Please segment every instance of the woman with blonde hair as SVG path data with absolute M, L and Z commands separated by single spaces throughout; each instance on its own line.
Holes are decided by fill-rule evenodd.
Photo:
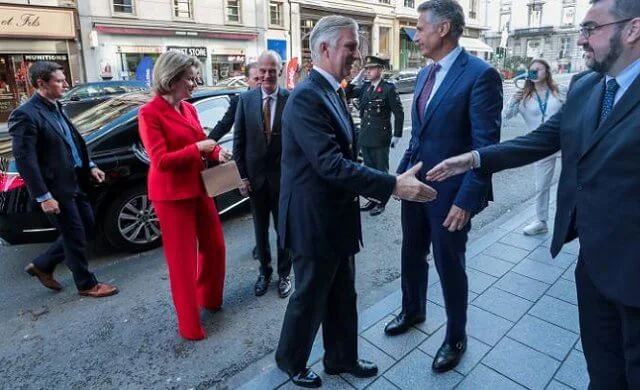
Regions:
M 533 59 L 528 68 L 530 76 L 525 80 L 525 85 L 521 91 L 516 92 L 508 104 L 504 117 L 505 121 L 519 114 L 524 120 L 529 131 L 535 130 L 543 123 L 560 110 L 563 104 L 559 89 L 552 78 L 549 64 L 541 59 Z M 537 220 L 532 222 L 523 229 L 523 235 L 536 235 L 548 232 L 547 222 L 549 215 L 549 203 L 551 182 L 554 174 L 557 154 L 554 154 L 534 164 L 535 178 L 535 184 L 537 193 L 536 202 L 536 210 Z
M 218 310 L 221 306 L 225 273 L 225 248 L 223 234 L 218 214 L 214 202 L 206 193 L 200 173 L 205 167 L 207 160 L 226 162 L 231 158 L 231 154 L 206 137 L 201 125 L 195 107 L 183 100 L 191 97 L 197 83 L 199 61 L 182 53 L 169 51 L 164 53 L 158 58 L 153 71 L 153 88 L 156 96 L 139 110 L 139 129 L 142 142 L 150 157 L 150 165 L 148 177 L 148 192 L 160 224 L 172 295 L 177 315 L 179 333 L 184 339 L 199 340 L 207 336 L 200 320 L 200 309 Z

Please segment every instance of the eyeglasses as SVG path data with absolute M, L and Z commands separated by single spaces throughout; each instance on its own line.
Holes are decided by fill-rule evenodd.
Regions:
M 634 18 L 629 18 L 621 20 L 620 20 L 608 23 L 598 25 L 596 24 L 581 25 L 580 28 L 579 32 L 580 36 L 584 37 L 584 38 L 588 39 L 592 33 L 596 30 L 606 26 L 613 25 L 621 23 L 625 23 L 632 20 Z

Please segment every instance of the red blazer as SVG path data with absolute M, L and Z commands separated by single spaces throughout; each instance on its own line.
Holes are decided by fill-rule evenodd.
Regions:
M 216 146 L 212 153 L 208 155 L 203 155 L 199 152 L 195 143 L 207 139 L 201 126 L 196 110 L 192 104 L 182 101 L 180 105 L 181 114 L 176 110 L 164 99 L 160 95 L 155 95 L 152 100 L 143 106 L 139 112 L 139 133 L 144 146 L 150 157 L 151 164 L 148 175 L 148 196 L 153 201 L 163 201 L 188 199 L 198 197 L 206 194 L 200 173 L 205 167 L 205 159 L 218 160 L 220 147 Z

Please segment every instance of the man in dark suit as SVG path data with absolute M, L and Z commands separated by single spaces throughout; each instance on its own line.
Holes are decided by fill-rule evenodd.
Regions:
M 390 147 L 395 145 L 402 136 L 404 117 L 403 107 L 394 85 L 381 79 L 383 70 L 387 62 L 381 58 L 373 56 L 367 56 L 364 65 L 367 81 L 359 89 L 358 100 L 361 122 L 361 129 L 358 138 L 358 143 L 361 149 L 365 165 L 383 172 L 389 172 L 389 155 Z M 384 204 L 369 201 L 361 207 L 361 211 L 370 211 L 370 215 L 375 216 L 381 214 L 384 210 Z M 392 134 L 391 119 L 392 113 L 394 117 L 394 125 Z
M 399 198 L 425 202 L 435 198 L 435 192 L 415 177 L 420 164 L 398 177 L 362 166 L 356 162 L 357 145 L 353 125 L 347 110 L 345 93 L 338 82 L 348 75 L 353 62 L 359 59 L 357 25 L 352 19 L 340 16 L 327 16 L 318 21 L 310 36 L 311 52 L 315 66 L 309 77 L 294 89 L 288 100 L 283 116 L 283 141 L 279 224 L 281 245 L 292 250 L 296 287 L 287 307 L 276 356 L 277 365 L 290 376 L 295 384 L 306 387 L 320 387 L 321 379 L 306 366 L 313 342 L 319 327 L 322 323 L 325 352 L 324 363 L 327 374 L 350 373 L 358 377 L 369 377 L 377 374 L 377 366 L 358 358 L 356 293 L 354 283 L 355 270 L 354 256 L 359 250 L 361 242 L 359 194 L 384 203 L 393 194 Z
M 417 81 L 412 112 L 412 134 L 410 144 L 399 165 L 397 173 L 401 173 L 419 161 L 423 161 L 425 170 L 445 158 L 473 148 L 499 142 L 502 104 L 502 83 L 499 73 L 484 61 L 467 53 L 458 43 L 465 24 L 463 9 L 456 0 L 428 0 L 418 7 L 419 16 L 415 41 L 422 53 L 435 62 L 420 71 Z M 389 336 L 406 332 L 412 325 L 425 320 L 428 282 L 428 265 L 426 258 L 432 244 L 435 265 L 440 278 L 447 316 L 445 340 L 433 359 L 432 370 L 443 372 L 453 369 L 459 362 L 466 349 L 466 316 L 468 296 L 468 283 L 465 267 L 465 252 L 471 217 L 484 209 L 492 198 L 490 177 L 482 177 L 472 173 L 451 182 L 434 184 L 439 196 L 436 201 L 425 205 L 403 201 L 401 213 L 403 233 L 401 274 L 403 299 L 401 313 L 385 327 L 385 331 Z
M 640 3 L 636 0 L 601 0 L 593 3 L 582 22 L 578 44 L 584 48 L 587 66 L 594 71 L 574 81 L 562 109 L 536 130 L 522 137 L 445 160 L 428 173 L 428 180 L 442 180 L 473 168 L 485 174 L 532 163 L 558 151 L 562 150 L 562 170 L 558 186 L 557 209 L 551 253 L 555 258 L 564 243 L 579 237 L 581 247 L 575 273 L 582 343 L 591 382 L 589 389 L 640 389 L 640 290 L 637 286 L 640 275 L 638 256 L 640 252 L 640 208 L 638 198 L 640 191 L 640 70 Z
M 281 72 L 282 63 L 278 54 L 273 51 L 266 51 L 259 58 L 257 67 L 261 80 L 261 87 L 244 93 L 239 98 L 235 121 L 233 153 L 240 175 L 243 180 L 240 190 L 244 196 L 250 196 L 258 257 L 260 261 L 260 273 L 254 287 L 255 296 L 265 295 L 270 282 L 272 272 L 269 242 L 269 216 L 273 215 L 275 232 L 278 233 L 278 205 L 280 189 L 280 167 L 282 148 L 281 125 L 282 113 L 290 92 L 278 87 L 278 76 Z M 281 298 L 287 297 L 291 290 L 290 272 L 291 268 L 291 259 L 288 252 L 278 245 L 278 291 Z
M 72 123 L 62 111 L 58 100 L 68 87 L 62 66 L 54 62 L 35 62 L 29 69 L 30 81 L 37 92 L 26 102 L 11 113 L 9 120 L 9 131 L 12 137 L 13 151 L 18 171 L 25 181 L 30 194 L 37 202 L 61 235 L 48 249 L 25 268 L 26 272 L 38 278 L 44 286 L 58 292 L 63 288 L 52 276 L 57 265 L 65 260 L 72 273 L 77 289 L 81 295 L 96 297 L 110 296 L 118 292 L 115 286 L 99 282 L 89 270 L 85 253 L 87 240 L 92 236 L 94 220 L 93 211 L 86 194 L 92 180 L 98 183 L 104 182 L 105 174 L 90 160 L 85 142 Z

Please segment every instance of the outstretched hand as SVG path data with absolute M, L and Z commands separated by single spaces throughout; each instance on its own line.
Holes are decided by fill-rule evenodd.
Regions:
M 437 191 L 419 180 L 416 177 L 422 166 L 422 162 L 420 162 L 396 178 L 396 185 L 393 193 L 394 197 L 404 200 L 424 203 L 435 200 L 437 195 Z
M 426 178 L 427 181 L 436 181 L 441 182 L 452 176 L 467 172 L 472 169 L 473 163 L 473 154 L 470 152 L 449 158 L 441 162 L 434 167 L 427 173 Z

